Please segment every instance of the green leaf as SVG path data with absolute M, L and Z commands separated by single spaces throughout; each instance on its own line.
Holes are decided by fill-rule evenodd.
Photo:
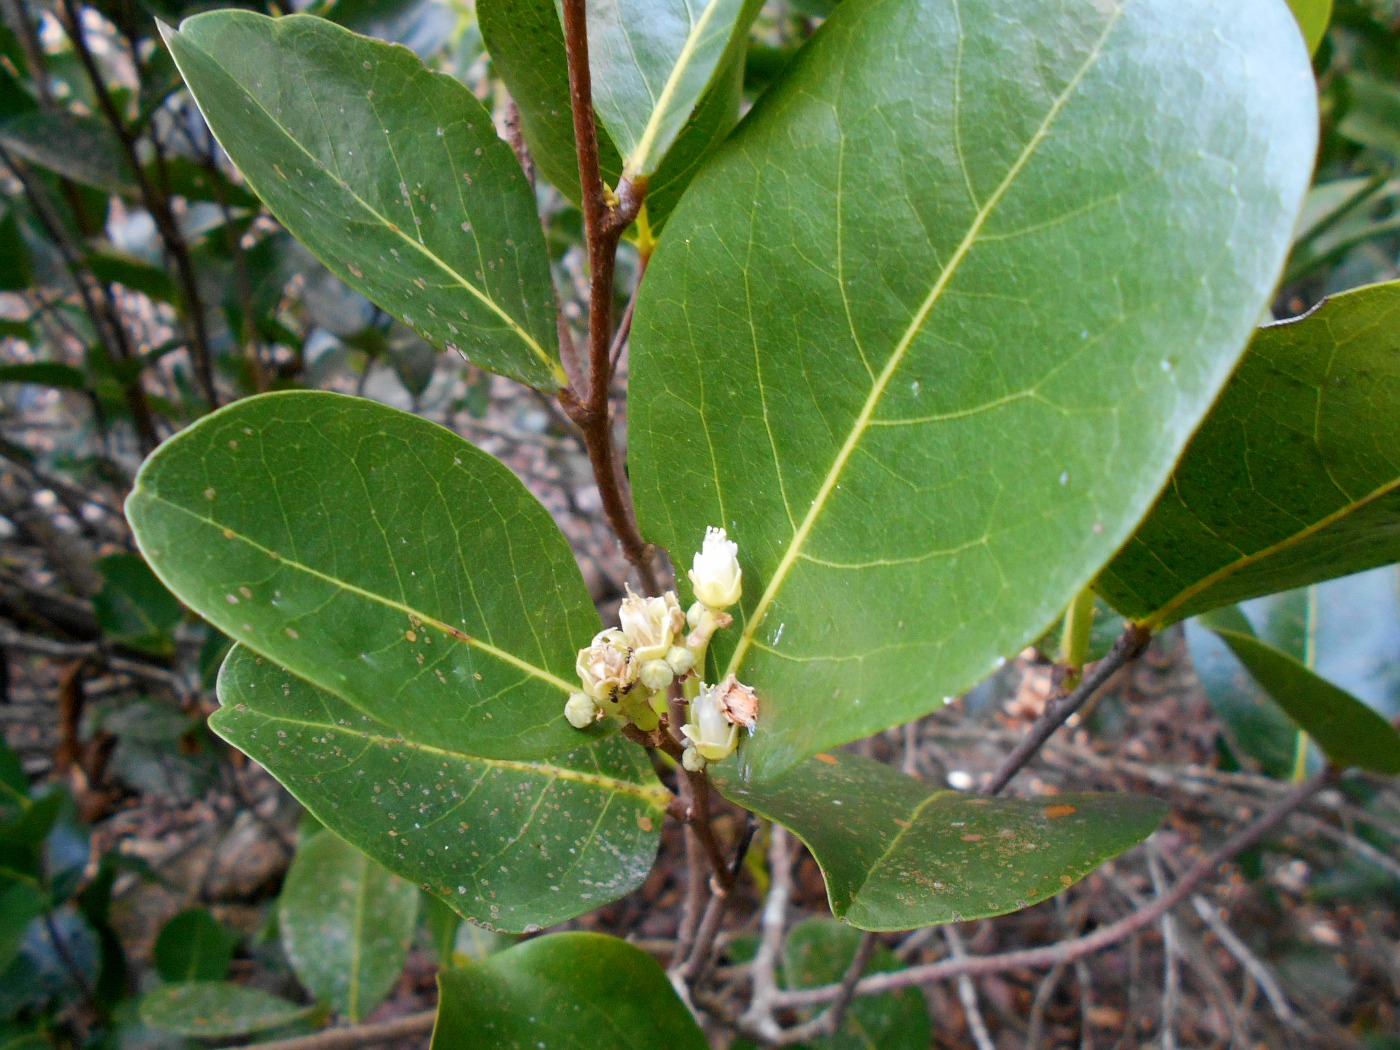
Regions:
M 80 115 L 60 110 L 52 111 L 32 110 L 11 117 L 0 123 L 0 145 L 29 162 L 54 172 L 83 186 L 130 198 L 138 196 L 136 181 L 118 140 L 107 124 L 97 117 Z
M 0 884 L 0 974 L 8 969 L 20 954 L 25 937 L 31 922 L 42 915 L 50 908 L 49 896 L 38 887 L 22 881 L 8 881 Z
M 540 172 L 574 203 L 581 200 L 571 114 L 567 60 L 560 17 L 553 0 L 478 0 L 476 14 L 495 69 L 507 86 L 521 113 L 521 129 Z M 645 215 L 654 232 L 660 229 L 706 155 L 732 130 L 738 119 L 742 96 L 744 57 L 740 34 L 736 34 L 735 42 L 694 112 L 648 183 Z M 600 166 L 605 182 L 615 187 L 622 176 L 622 160 L 606 127 L 598 125 Z M 742 20 L 746 27 L 753 17 L 746 12 Z
M 1126 545 L 1094 583 L 1097 590 L 1120 612 L 1155 629 L 1207 610 L 1377 566 L 1400 556 L 1400 357 L 1394 353 L 1394 330 L 1400 319 L 1400 281 L 1355 290 L 1328 300 L 1304 318 L 1259 329 L 1239 368 L 1187 450 L 1163 494 Z
M 746 592 L 733 629 L 716 636 L 717 672 L 736 671 L 762 695 L 758 732 L 739 754 L 755 780 L 773 775 L 814 752 L 910 720 L 982 679 L 995 662 L 1035 639 L 1121 544 L 1148 507 L 1229 372 L 1273 289 L 1312 164 L 1316 118 L 1312 73 L 1290 14 L 1268 0 L 1222 7 L 1207 0 L 957 5 L 950 0 L 845 0 L 694 181 L 647 270 L 632 333 L 631 465 L 643 533 L 684 563 L 707 525 L 726 525 L 740 546 Z
M 519 1047 L 607 1047 L 619 1050 L 707 1050 L 708 1042 L 676 994 L 659 964 L 639 949 L 616 938 L 590 933 L 561 933 L 534 939 L 492 956 L 479 965 L 439 974 L 440 1001 L 430 1050 L 502 1050 Z
M 1389 80 L 1358 72 L 1347 76 L 1345 80 L 1347 107 L 1336 129 L 1340 135 L 1360 145 L 1374 148 L 1400 160 L 1400 90 Z
M 568 381 L 558 360 L 554 293 L 533 195 L 510 148 L 496 136 L 490 115 L 463 84 L 427 70 L 409 50 L 358 36 L 320 17 L 296 16 L 274 19 L 242 11 L 216 11 L 185 20 L 177 31 L 162 32 L 212 129 L 250 184 L 281 222 L 343 281 L 401 319 L 435 346 L 458 350 L 479 365 L 544 389 L 557 389 Z
M 1314 586 L 1313 657 L 1309 664 L 1317 673 L 1365 702 L 1392 723 L 1400 716 L 1400 634 L 1394 627 L 1400 620 L 1400 566 L 1390 566 Z
M 923 1050 L 934 1046 L 927 1002 L 916 987 L 854 999 L 837 1034 L 808 1042 L 814 1050 Z M 854 958 L 862 936 L 856 929 L 831 919 L 815 917 L 795 925 L 785 940 L 783 966 L 786 986 L 791 989 L 813 988 L 840 982 Z M 905 968 L 889 950 L 879 945 L 871 956 L 867 973 L 894 972 Z
M 425 420 L 366 400 L 319 392 L 287 392 L 240 401 L 195 423 L 145 462 L 126 510 L 148 564 L 185 603 L 225 633 L 414 739 L 476 756 L 528 761 L 580 746 L 583 740 L 561 715 L 568 694 L 577 688 L 576 653 L 600 627 L 598 618 L 567 542 L 545 509 L 500 462 L 450 432 Z
M 141 557 L 135 555 L 117 554 L 100 559 L 95 565 L 106 583 L 93 599 L 94 614 L 105 635 L 116 642 L 161 656 L 168 656 L 174 653 L 174 631 L 184 615 L 179 602 L 161 582 Z
M 95 278 L 105 283 L 117 283 L 159 302 L 174 303 L 179 302 L 179 294 L 171 277 L 163 268 L 152 265 L 136 257 L 113 251 L 89 253 L 87 263 Z
M 323 830 L 301 845 L 288 872 L 278 903 L 278 926 L 284 951 L 303 986 L 353 1023 L 361 1021 L 385 998 L 402 972 L 417 923 L 419 892 L 416 886 L 397 877 L 335 834 Z
M 849 754 L 819 754 L 787 773 L 759 783 L 718 775 L 715 782 L 727 798 L 791 829 L 807 846 L 823 869 L 832 913 L 860 930 L 902 930 L 997 915 L 1019 910 L 1059 893 L 1097 866 L 1146 839 L 1163 819 L 1167 808 L 1156 800 L 1136 795 L 1075 793 L 1033 800 L 979 797 L 935 788 L 879 763 Z
M 280 1028 L 316 1016 L 321 1008 L 316 1006 L 302 1007 L 257 989 L 224 982 L 199 981 L 165 985 L 146 993 L 141 1002 L 141 1019 L 150 1027 L 192 1038 L 207 1039 L 232 1039 Z
M 1354 766 L 1383 775 L 1400 774 L 1400 734 L 1390 723 L 1351 694 L 1309 670 L 1304 664 L 1245 630 L 1236 619 L 1209 612 L 1200 619 L 1225 642 L 1255 680 L 1268 694 L 1316 743 L 1333 764 L 1343 768 Z
M 1333 4 L 1332 0 L 1287 0 L 1302 31 L 1310 54 L 1315 54 L 1325 35 L 1331 18 Z
M 650 176 L 656 170 L 731 49 L 746 46 L 748 26 L 762 3 L 736 0 L 595 0 L 587 5 L 588 46 L 595 108 L 622 156 L 624 177 Z
M 81 390 L 86 388 L 87 382 L 82 371 L 71 366 L 55 362 L 38 362 L 7 364 L 0 364 L 0 383 L 29 383 L 65 389 Z
M 238 935 L 228 930 L 206 909 L 198 908 L 181 912 L 170 919 L 161 930 L 154 947 L 154 960 L 157 971 L 164 981 L 172 983 L 207 981 L 222 981 L 227 975 L 230 962 L 239 941 Z
M 24 239 L 13 209 L 7 209 L 0 216 L 0 291 L 26 291 L 34 279 L 31 254 Z
M 641 750 L 614 735 L 594 743 L 576 735 L 577 750 L 542 761 L 491 759 L 453 749 L 430 734 L 399 733 L 239 647 L 228 657 L 218 682 L 222 707 L 211 719 L 211 728 L 264 766 L 326 826 L 389 869 L 440 896 L 464 917 L 493 928 L 521 932 L 561 922 L 625 895 L 643 882 L 654 860 L 669 793 L 657 782 Z

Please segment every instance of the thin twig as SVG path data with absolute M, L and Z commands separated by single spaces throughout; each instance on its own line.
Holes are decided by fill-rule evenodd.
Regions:
M 984 791 L 989 795 L 999 794 L 1010 781 L 1035 755 L 1056 730 L 1087 702 L 1116 672 L 1144 651 L 1151 637 L 1149 632 L 1130 623 L 1105 658 L 1084 675 L 1079 685 L 1069 694 L 1054 697 L 1048 702 L 1035 724 L 990 779 Z
M 1025 968 L 1047 967 L 1078 959 L 1119 942 L 1158 922 L 1161 916 L 1185 900 L 1221 867 L 1258 843 L 1317 793 L 1337 781 L 1339 771 L 1330 769 L 1296 787 L 1255 820 L 1228 837 L 1224 843 L 1190 868 L 1171 890 L 1143 908 L 1118 921 L 1079 938 L 1046 946 L 960 960 L 950 959 L 865 978 L 856 987 L 856 995 L 869 995 L 955 978 L 961 974 L 984 975 Z M 778 993 L 774 998 L 776 1008 L 811 1005 L 834 1000 L 839 992 L 839 984 Z
M 979 1050 L 996 1050 L 981 1010 L 975 985 L 971 976 L 965 973 L 957 978 L 958 995 L 963 1008 L 970 1035 Z M 954 925 L 943 926 L 943 933 L 953 959 L 967 959 L 967 953 L 961 937 Z
M 308 1035 L 249 1045 L 239 1050 L 344 1050 L 378 1044 L 384 1044 L 428 1034 L 432 1031 L 436 1018 L 436 1010 L 429 1010 L 378 1023 L 328 1029 Z
M 1177 961 L 1180 951 L 1176 922 L 1168 910 L 1160 915 L 1163 944 L 1163 992 L 1161 1002 L 1161 1050 L 1175 1050 L 1177 1045 L 1175 1033 L 1175 1018 L 1180 999 L 1180 977 Z M 1165 875 L 1155 849 L 1149 847 L 1147 854 L 1148 868 L 1154 889 L 1160 899 L 1168 892 Z

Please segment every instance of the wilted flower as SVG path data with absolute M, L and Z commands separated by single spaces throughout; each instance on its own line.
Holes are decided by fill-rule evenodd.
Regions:
M 692 568 L 688 574 L 698 600 L 710 609 L 723 610 L 738 602 L 742 592 L 742 574 L 737 558 L 738 544 L 728 539 L 724 528 L 707 528 L 701 551 L 694 556 Z
M 624 693 L 636 683 L 638 667 L 632 656 L 626 635 L 620 630 L 613 628 L 598 632 L 590 646 L 579 651 L 576 668 L 586 694 L 598 702 L 616 702 L 620 693 Z
M 727 721 L 737 727 L 747 728 L 751 733 L 756 726 L 758 713 L 758 697 L 752 688 L 739 682 L 734 674 L 730 674 L 720 685 L 716 702 Z
M 662 597 L 645 598 L 633 593 L 628 586 L 627 595 L 618 611 L 621 628 L 634 652 L 634 658 L 640 666 L 665 658 L 676 637 L 684 629 L 685 617 L 674 592 L 668 592 Z

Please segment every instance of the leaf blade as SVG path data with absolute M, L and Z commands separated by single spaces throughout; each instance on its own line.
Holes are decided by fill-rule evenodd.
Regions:
M 651 263 L 633 321 L 632 473 L 644 535 L 680 556 L 706 525 L 724 524 L 739 543 L 749 593 L 735 614 L 740 629 L 716 637 L 717 672 L 736 671 L 762 696 L 758 733 L 739 752 L 750 777 L 769 777 L 814 752 L 914 718 L 984 677 L 989 668 L 1042 631 L 1119 545 L 1148 506 L 1230 368 L 1276 280 L 1312 158 L 1312 76 L 1289 14 L 1261 2 L 1237 25 L 1203 3 L 1082 5 L 1068 21 L 1057 4 L 1018 6 L 1014 28 L 989 7 L 846 0 L 695 180 Z M 1257 47 L 1280 77 L 1264 95 L 1237 64 L 1226 95 L 1197 93 L 1197 62 L 1233 64 Z M 1231 129 L 1229 173 L 1202 159 L 1200 107 Z M 1164 97 L 1191 113 L 1180 126 L 1139 128 L 1110 114 L 1157 110 Z M 1250 228 L 1250 257 L 1184 229 Z M 1048 33 L 1057 39 L 1056 64 L 1015 89 L 1020 70 L 1037 64 Z M 1223 283 L 1176 320 L 1202 272 Z M 1151 265 L 1124 268 L 1121 254 L 1148 240 L 1156 247 Z M 1237 214 L 1239 178 L 1270 187 Z
M 311 249 L 342 281 L 393 313 L 435 346 L 458 350 L 480 365 L 542 389 L 558 389 L 568 382 L 559 362 L 548 259 L 530 190 L 510 149 L 496 137 L 490 116 L 463 84 L 427 70 L 409 51 L 359 36 L 321 18 L 296 15 L 275 19 L 237 10 L 199 14 L 162 33 L 210 126 L 251 185 L 288 230 Z M 433 130 L 421 117 L 434 113 L 444 121 Z

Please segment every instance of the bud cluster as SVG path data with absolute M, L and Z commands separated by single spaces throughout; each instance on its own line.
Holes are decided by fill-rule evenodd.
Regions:
M 726 610 L 741 599 L 743 575 L 737 560 L 737 544 L 729 540 L 723 528 L 709 528 L 688 576 L 698 601 L 683 612 L 673 590 L 659 597 L 642 597 L 629 589 L 619 611 L 620 627 L 604 629 L 578 655 L 576 666 L 582 689 L 570 695 L 563 712 L 571 724 L 580 730 L 605 717 L 619 718 L 648 733 L 662 727 L 668 711 L 667 693 L 673 683 L 679 683 L 687 703 L 687 721 L 681 731 L 686 744 L 682 762 L 690 771 L 701 771 L 707 762 L 723 760 L 736 749 L 741 725 L 752 732 L 757 722 L 757 696 L 731 675 L 715 687 L 699 681 L 711 637 L 734 621 Z

